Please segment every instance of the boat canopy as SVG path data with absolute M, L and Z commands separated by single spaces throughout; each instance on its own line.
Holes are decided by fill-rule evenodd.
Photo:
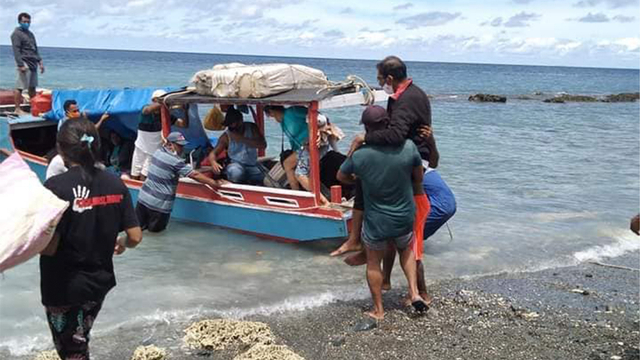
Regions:
M 135 138 L 139 120 L 139 115 L 143 107 L 149 103 L 153 92 L 159 88 L 122 88 L 118 89 L 108 89 L 92 90 L 88 89 L 74 90 L 54 90 L 52 93 L 52 110 L 43 115 L 45 119 L 58 122 L 65 117 L 63 106 L 64 102 L 71 99 L 76 100 L 79 108 L 81 112 L 86 112 L 90 119 L 96 121 L 103 113 L 109 113 L 111 118 L 103 124 L 104 126 L 119 133 L 123 136 L 129 138 Z M 162 89 L 168 92 L 177 90 L 177 87 L 163 87 Z
M 322 87 L 303 89 L 294 89 L 275 95 L 259 98 L 222 97 L 218 97 L 206 95 L 200 95 L 194 92 L 186 91 L 180 91 L 168 94 L 164 96 L 164 102 L 169 106 L 174 105 L 195 103 L 206 104 L 250 105 L 281 105 L 285 106 L 298 105 L 308 106 L 311 102 L 319 102 L 339 95 L 353 93 L 357 88 L 349 86 L 349 87 L 332 88 Z

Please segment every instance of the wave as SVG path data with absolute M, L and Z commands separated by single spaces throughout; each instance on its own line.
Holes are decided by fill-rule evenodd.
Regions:
M 611 244 L 594 246 L 585 250 L 574 253 L 573 256 L 578 262 L 593 261 L 599 261 L 606 258 L 615 258 L 631 252 L 640 250 L 640 241 L 637 236 L 626 229 L 622 230 L 617 230 L 613 236 L 616 241 Z

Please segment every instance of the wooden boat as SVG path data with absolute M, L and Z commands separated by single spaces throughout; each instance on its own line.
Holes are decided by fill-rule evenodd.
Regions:
M 304 106 L 309 109 L 309 135 L 311 166 L 310 180 L 311 192 L 262 186 L 227 184 L 215 189 L 186 178 L 180 179 L 171 219 L 209 224 L 265 238 L 289 242 L 300 242 L 324 239 L 345 238 L 348 234 L 352 212 L 351 206 L 338 195 L 333 197 L 330 206 L 320 206 L 321 191 L 319 154 L 316 146 L 318 110 L 328 108 L 363 104 L 366 95 L 356 88 L 338 89 L 318 88 L 294 90 L 260 99 L 246 98 L 221 98 L 200 95 L 187 91 L 170 92 L 163 97 L 164 105 L 162 111 L 163 135 L 167 135 L 171 131 L 169 107 L 176 105 L 210 104 L 229 105 L 245 105 L 251 108 L 255 122 L 264 134 L 264 116 L 263 107 L 267 105 Z M 0 148 L 6 154 L 17 150 L 44 182 L 48 162 L 45 156 L 54 146 L 58 122 L 42 119 L 23 120 L 0 117 Z M 141 181 L 123 179 L 135 200 L 142 185 Z M 377 101 L 387 100 L 386 94 L 375 90 L 374 95 Z M 133 110 L 139 113 L 141 106 Z M 57 94 L 54 90 L 54 103 Z

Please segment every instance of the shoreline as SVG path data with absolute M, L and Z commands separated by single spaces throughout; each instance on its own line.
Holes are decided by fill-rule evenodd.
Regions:
M 278 345 L 287 345 L 291 351 L 307 359 L 572 359 L 638 359 L 640 355 L 640 301 L 639 296 L 640 272 L 585 263 L 527 273 L 507 273 L 464 279 L 443 280 L 428 286 L 435 299 L 427 315 L 419 315 L 401 305 L 404 281 L 393 283 L 393 289 L 383 295 L 386 314 L 374 329 L 362 331 L 354 329 L 368 322 L 363 312 L 370 309 L 371 299 L 338 301 L 314 308 L 277 314 L 247 316 L 241 320 L 262 322 L 269 325 Z M 168 359 L 230 359 L 247 350 L 246 346 L 217 351 L 189 351 L 182 346 L 183 327 L 178 324 L 168 324 L 151 332 L 141 329 L 123 329 L 112 334 L 92 337 L 92 357 L 102 360 L 129 359 L 138 346 L 152 344 L 167 349 Z M 640 252 L 636 251 L 605 261 L 610 264 L 638 269 L 640 265 Z M 16 359 L 35 359 L 36 353 Z M 2 358 L 9 356 L 0 352 Z

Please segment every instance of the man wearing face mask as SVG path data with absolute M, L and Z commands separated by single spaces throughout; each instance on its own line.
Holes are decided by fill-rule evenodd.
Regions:
M 148 230 L 152 232 L 162 232 L 166 227 L 169 220 L 176 194 L 178 183 L 181 176 L 188 177 L 206 185 L 217 187 L 220 183 L 203 175 L 194 169 L 181 157 L 184 147 L 187 143 L 185 138 L 180 132 L 172 132 L 166 137 L 167 142 L 153 154 L 148 171 L 148 175 L 140 191 L 136 208 L 136 214 L 142 230 Z
M 15 112 L 19 114 L 27 114 L 20 107 L 22 100 L 22 91 L 26 88 L 31 99 L 36 95 L 35 90 L 38 83 L 38 77 L 37 68 L 39 67 L 42 74 L 45 69 L 42 60 L 39 54 L 35 36 L 29 29 L 31 21 L 31 16 L 27 13 L 19 13 L 18 18 L 19 25 L 13 32 L 11 36 L 11 41 L 15 60 L 17 68 L 17 79 L 14 94 Z

